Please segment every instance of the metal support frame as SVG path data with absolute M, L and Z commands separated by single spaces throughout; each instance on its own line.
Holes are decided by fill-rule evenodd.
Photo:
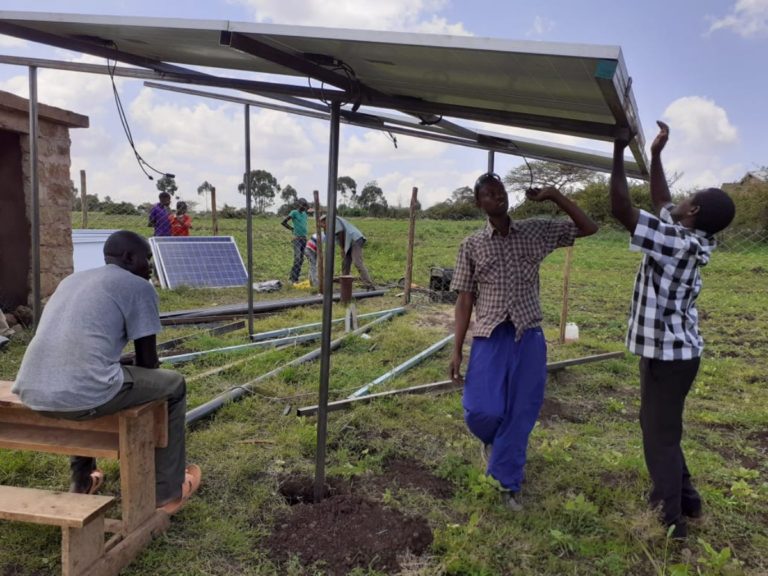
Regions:
M 330 353 L 332 309 L 333 303 L 332 294 L 335 254 L 336 212 L 337 190 L 336 185 L 338 170 L 340 126 L 340 103 L 336 100 L 331 107 L 328 174 L 326 232 L 324 282 L 325 289 L 323 294 L 322 337 L 318 413 L 316 459 L 316 468 L 314 484 L 314 498 L 316 502 L 321 501 L 324 493 L 327 428 L 327 410 L 330 369 Z
M 248 318 L 248 333 L 249 337 L 253 335 L 254 329 L 253 300 L 253 234 L 252 211 L 252 197 L 250 184 L 251 170 L 250 109 L 249 104 L 244 104 L 245 153 L 245 174 L 244 181 L 246 197 L 246 210 L 247 228 L 246 232 L 247 240 L 247 275 L 248 279 L 247 286 Z
M 522 148 L 525 144 L 523 140 L 472 132 L 472 138 L 463 138 L 449 134 L 433 125 L 420 125 L 414 121 L 387 115 L 341 110 L 341 122 L 346 124 L 459 146 L 525 157 L 531 159 L 556 162 L 562 164 L 592 169 L 610 171 L 610 156 L 604 155 L 605 165 L 602 169 L 596 166 L 590 155 L 600 155 L 588 150 L 579 150 L 582 158 L 570 159 L 553 159 L 548 155 Z M 299 99 L 291 99 L 298 107 L 279 104 L 246 98 L 163 84 L 145 80 L 144 85 L 151 88 L 241 104 L 248 103 L 252 106 L 289 113 L 305 117 L 328 121 L 330 116 L 326 108 L 317 112 L 312 103 Z M 647 177 L 640 169 L 628 163 L 627 172 L 629 176 L 642 179 Z M 274 100 L 276 96 L 267 96 Z
M 494 166 L 495 162 L 494 150 L 488 150 L 487 171 L 488 173 L 492 173 L 496 170 Z
M 32 271 L 31 269 L 32 288 L 33 330 L 37 330 L 42 312 L 41 293 L 40 232 L 40 206 L 38 160 L 38 135 L 39 131 L 38 114 L 37 79 L 37 68 L 31 65 L 28 70 L 29 80 L 29 153 L 31 208 Z

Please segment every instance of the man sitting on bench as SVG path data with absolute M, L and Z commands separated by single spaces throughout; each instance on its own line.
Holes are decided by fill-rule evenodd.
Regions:
M 62 281 L 44 309 L 35 335 L 27 349 L 12 391 L 31 409 L 49 417 L 77 420 L 86 420 L 116 413 L 129 407 L 156 400 L 166 400 L 168 408 L 168 444 L 166 448 L 157 448 L 155 454 L 156 484 L 156 505 L 170 514 L 177 512 L 200 486 L 201 472 L 197 465 L 185 466 L 185 433 L 186 385 L 182 374 L 160 368 L 156 348 L 156 334 L 161 330 L 157 293 L 149 281 L 151 251 L 147 240 L 133 232 L 122 230 L 111 234 L 104 245 L 105 266 L 73 274 Z M 97 469 L 94 458 L 71 456 L 71 492 L 94 493 L 103 481 L 103 473 Z M 121 355 L 129 339 L 134 341 L 135 359 L 132 366 Z

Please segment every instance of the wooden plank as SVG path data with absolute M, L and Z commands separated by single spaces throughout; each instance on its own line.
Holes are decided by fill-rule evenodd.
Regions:
M 144 412 L 137 418 L 121 417 L 119 437 L 120 451 L 120 472 L 122 503 L 122 516 L 125 532 L 129 533 L 145 522 L 155 511 L 154 418 L 154 412 Z
M 81 528 L 94 518 L 105 511 L 114 501 L 113 497 L 79 494 L 0 485 L 0 519 L 10 520 L 65 527 Z
M 105 520 L 102 512 L 82 528 L 62 527 L 61 557 L 62 563 L 62 576 L 80 576 L 99 559 L 103 556 L 105 544 L 104 540 L 105 536 L 104 525 Z
M 55 428 L 69 430 L 73 430 L 116 433 L 118 430 L 118 415 L 111 415 L 89 420 L 80 421 L 46 417 L 39 414 L 29 409 L 22 405 L 18 406 L 0 406 L 0 422 L 21 424 L 25 424 L 48 428 Z
M 118 458 L 119 452 L 118 437 L 117 433 L 76 430 L 70 430 L 62 428 L 0 422 L 0 447 L 21 450 L 29 450 L 68 455 L 75 455 L 95 457 Z M 152 432 L 152 425 L 148 429 Z M 148 413 L 151 418 L 153 413 Z
M 112 547 L 85 572 L 82 576 L 109 576 L 116 575 L 136 557 L 151 541 L 153 537 L 167 530 L 170 525 L 170 517 L 162 511 L 156 511 L 145 523 L 128 534 Z M 183 573 L 183 570 L 178 572 Z

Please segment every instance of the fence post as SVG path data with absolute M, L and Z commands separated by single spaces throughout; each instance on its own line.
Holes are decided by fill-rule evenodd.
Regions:
M 319 191 L 314 189 L 313 194 L 315 215 L 316 231 L 317 274 L 318 284 L 318 292 L 323 295 L 323 285 L 324 281 L 323 266 L 323 252 L 322 231 L 320 227 L 320 214 Z
M 412 280 L 413 264 L 413 255 L 415 236 L 415 230 L 416 212 L 418 188 L 413 186 L 410 207 L 408 241 L 405 280 L 403 299 L 403 305 L 410 304 L 410 296 Z
M 213 186 L 210 191 L 211 199 L 211 206 L 212 228 L 212 232 L 214 236 L 218 235 L 217 209 L 216 206 L 216 190 Z
M 86 182 L 86 174 L 85 170 L 80 170 L 80 185 L 81 207 L 82 218 L 81 219 L 81 228 L 87 229 L 88 225 L 87 191 Z

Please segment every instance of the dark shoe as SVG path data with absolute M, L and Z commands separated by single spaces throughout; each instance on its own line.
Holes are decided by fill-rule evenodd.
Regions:
M 672 527 L 670 538 L 676 540 L 683 540 L 687 538 L 688 534 L 687 525 L 685 520 L 682 517 L 680 520 L 674 523 L 667 526 L 667 530 Z
M 701 518 L 702 514 L 702 504 L 700 500 L 695 502 L 683 502 L 681 507 L 683 515 L 689 518 L 696 519 Z
M 520 500 L 520 492 L 504 491 L 502 494 L 502 501 L 505 506 L 510 510 L 514 512 L 519 512 L 523 510 L 523 506 Z

